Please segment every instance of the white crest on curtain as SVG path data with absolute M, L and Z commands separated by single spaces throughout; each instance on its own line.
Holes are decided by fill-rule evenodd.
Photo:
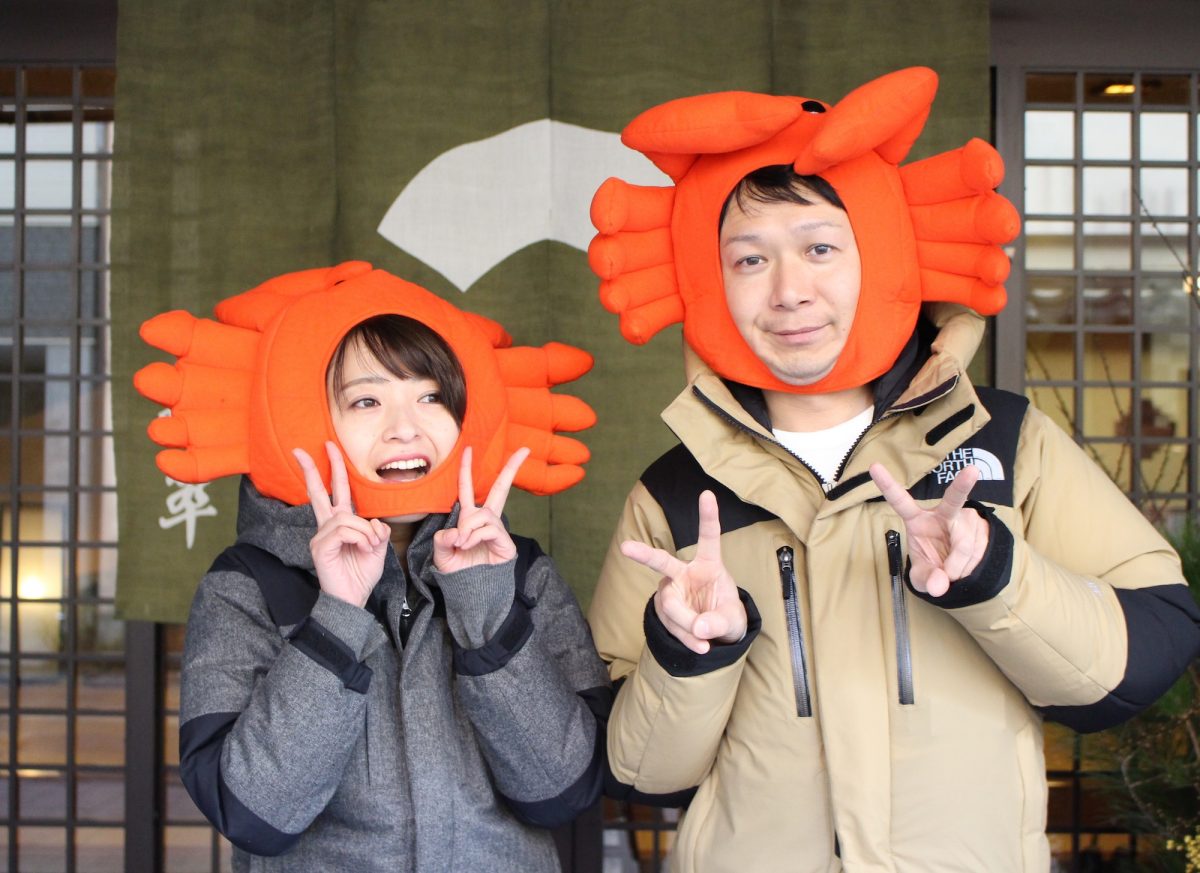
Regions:
M 392 202 L 377 230 L 388 241 L 437 270 L 463 292 L 493 267 L 521 249 L 542 240 L 554 240 L 585 251 L 595 233 L 588 216 L 591 199 L 598 186 L 610 175 L 640 185 L 668 185 L 670 180 L 639 153 L 622 145 L 618 134 L 545 119 L 520 125 L 500 134 L 451 148 L 424 166 Z

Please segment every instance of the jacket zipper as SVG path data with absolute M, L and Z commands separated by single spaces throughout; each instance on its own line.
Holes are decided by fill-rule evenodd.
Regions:
M 894 530 L 888 530 L 885 535 L 891 582 L 896 645 L 899 698 L 900 705 L 911 705 L 915 703 L 913 683 L 911 645 L 903 578 L 902 556 L 899 533 Z
M 799 615 L 798 600 L 793 561 L 795 556 L 791 547 L 783 546 L 776 551 L 780 572 L 788 629 L 797 715 L 801 717 L 811 717 L 812 713 L 807 673 L 807 661 L 804 646 L 803 633 Z
M 403 596 L 399 620 L 399 627 L 402 647 L 406 648 L 414 612 L 408 603 L 407 596 Z

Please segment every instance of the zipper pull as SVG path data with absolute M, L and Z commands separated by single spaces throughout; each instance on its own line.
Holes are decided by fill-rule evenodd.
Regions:
M 792 600 L 795 596 L 794 553 L 790 547 L 784 546 L 777 550 L 777 558 L 780 569 L 784 600 Z
M 893 583 L 902 578 L 902 554 L 900 542 L 900 536 L 898 532 L 894 530 L 888 530 L 885 535 L 886 545 L 888 556 L 889 570 Z
M 407 644 L 413 611 L 409 605 L 406 596 L 403 596 L 399 619 L 401 640 L 401 645 L 404 646 Z

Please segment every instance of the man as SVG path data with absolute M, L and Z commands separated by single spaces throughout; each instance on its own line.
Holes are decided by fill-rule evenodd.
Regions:
M 867 84 L 833 107 L 811 100 L 730 93 L 675 101 L 642 114 L 625 132 L 626 143 L 645 152 L 676 181 L 674 189 L 636 189 L 612 179 L 597 194 L 592 216 L 601 232 L 590 253 L 605 304 L 622 315 L 622 331 L 634 342 L 679 319 L 694 359 L 690 384 L 662 415 L 681 443 L 649 467 L 628 498 L 588 616 L 599 650 L 620 686 L 609 726 L 609 762 L 617 779 L 644 795 L 695 790 L 672 852 L 673 871 L 1046 871 L 1049 867 L 1042 718 L 1088 731 L 1112 725 L 1152 703 L 1200 651 L 1200 617 L 1169 546 L 1074 443 L 1021 397 L 971 386 L 964 370 L 982 335 L 982 318 L 962 307 L 940 303 L 919 319 L 920 301 L 957 301 L 989 315 L 1002 305 L 1007 262 L 995 246 L 1016 234 L 1015 212 L 991 190 L 1002 171 L 996 153 L 981 142 L 899 169 L 924 120 L 937 81 L 932 71 L 913 68 Z

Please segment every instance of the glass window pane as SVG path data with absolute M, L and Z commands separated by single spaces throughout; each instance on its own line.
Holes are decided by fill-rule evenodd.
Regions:
M 1131 170 L 1126 168 L 1110 167 L 1084 167 L 1083 172 L 1083 209 L 1086 215 L 1128 215 L 1131 210 Z
M 85 661 L 81 663 L 77 672 L 76 687 L 76 702 L 79 707 L 85 709 L 120 710 L 124 709 L 126 692 L 124 667 L 123 663 L 93 663 Z
M 1025 252 L 1027 269 L 1061 270 L 1075 268 L 1074 246 L 1074 223 L 1067 221 L 1040 221 L 1033 220 L 1025 222 Z
M 1162 222 L 1142 222 L 1140 226 L 1141 268 L 1147 271 L 1170 271 L 1178 274 L 1187 272 L 1185 258 L 1188 250 L 1187 233 L 1188 225 Z
M 1074 157 L 1075 146 L 1074 137 L 1075 113 L 1071 111 L 1027 111 L 1025 115 L 1025 157 L 1031 159 L 1070 159 Z
M 123 624 L 116 619 L 113 606 L 109 604 L 89 605 L 77 606 L 77 651 L 84 655 L 104 653 L 109 654 L 120 654 L 124 645 Z
M 111 163 L 106 160 L 101 161 L 83 160 L 82 165 L 81 194 L 81 209 L 102 209 L 107 207 L 109 200 L 108 193 L 111 188 Z
M 1131 401 L 1131 389 L 1106 386 L 1100 387 L 1084 387 L 1083 392 L 1083 432 L 1086 437 L 1110 437 L 1126 435 L 1120 431 L 1120 424 L 1128 414 Z
M 67 705 L 67 684 L 66 671 L 60 667 L 60 662 L 28 658 L 19 660 L 20 678 L 18 693 L 18 706 L 22 709 L 46 709 L 65 710 Z
M 1084 238 L 1083 267 L 1090 270 L 1129 270 L 1132 265 L 1132 252 L 1131 225 L 1127 222 L 1085 222 L 1083 226 Z
M 1116 325 L 1131 324 L 1133 319 L 1133 299 L 1130 279 L 1126 277 L 1103 277 L 1085 276 L 1082 297 L 1084 322 L 1093 325 Z
M 80 270 L 81 317 L 85 318 L 102 319 L 108 319 L 107 302 L 108 292 L 107 273 L 102 271 L 90 270 Z
M 63 651 L 64 619 L 62 602 L 35 602 L 19 602 L 17 609 L 20 634 L 20 653 L 30 655 L 56 655 Z M 58 675 L 60 664 L 57 660 L 31 659 L 21 662 L 23 674 L 41 680 Z M 21 587 L 26 587 L 23 578 Z M 21 549 L 22 555 L 28 550 Z
M 72 205 L 72 162 L 68 160 L 28 160 L 25 165 L 25 197 L 27 209 L 70 209 Z
M 174 774 L 175 778 L 168 776 L 165 781 L 167 812 L 167 817 L 174 821 L 201 823 L 205 821 L 204 817 L 179 781 L 178 774 Z
M 1026 387 L 1026 394 L 1032 404 L 1051 419 L 1068 434 L 1074 434 L 1075 430 L 1074 399 L 1075 393 L 1073 389 L 1059 386 Z
M 1084 379 L 1093 382 L 1098 382 L 1110 385 L 1116 382 L 1129 382 L 1132 378 L 1132 335 L 1124 333 L 1119 334 L 1107 333 L 1086 333 L 1084 337 Z M 1112 435 L 1108 433 L 1100 434 L 1094 431 L 1094 435 Z
M 85 870 L 89 873 L 121 873 L 125 870 L 124 863 L 124 829 L 117 827 L 81 827 L 75 831 L 75 846 L 77 869 Z M 123 795 L 117 794 L 112 801 L 124 804 Z M 120 817 L 114 818 L 111 813 L 106 817 L 120 822 Z
M 1142 414 L 1141 435 L 1147 437 L 1166 438 L 1186 435 L 1188 412 L 1188 391 L 1183 388 L 1172 388 L 1150 387 L 1141 390 L 1141 410 Z
M 74 272 L 65 270 L 30 270 L 25 273 L 25 299 L 24 316 L 29 321 L 48 321 L 61 323 L 73 316 L 75 312 Z
M 23 775 L 18 778 L 18 785 L 20 793 L 20 816 L 22 820 L 41 819 L 65 819 L 67 810 L 66 797 L 66 780 L 64 772 L 49 770 L 30 770 L 28 776 Z
M 64 486 L 68 485 L 69 473 L 67 460 L 70 452 L 70 439 L 65 436 L 43 436 L 34 435 L 20 437 L 21 462 L 23 475 L 30 481 L 40 481 L 46 485 Z
M 64 765 L 66 761 L 66 730 L 67 718 L 63 716 L 43 716 L 21 714 L 18 719 L 18 765 Z
M 172 713 L 164 718 L 165 744 L 163 761 L 168 766 L 179 766 L 179 749 L 178 745 L 179 723 L 178 715 Z
M 0 714 L 0 764 L 7 766 L 11 763 L 9 757 L 10 745 L 9 741 L 10 717 L 6 714 Z M 5 801 L 7 794 L 7 782 L 5 782 L 4 788 Z
M 1140 117 L 1140 157 L 1144 160 L 1187 160 L 1188 148 L 1188 113 L 1165 113 L 1143 113 Z
M 185 826 L 168 826 L 163 828 L 164 853 L 165 857 L 164 869 L 179 873 L 210 873 L 212 866 L 211 858 L 213 834 L 211 827 Z M 226 855 L 230 854 L 226 848 Z M 228 869 L 223 865 L 222 869 Z
M 123 817 L 124 792 L 125 788 L 123 776 L 118 772 L 111 773 L 82 770 L 78 773 L 76 815 L 82 818 L 97 821 L 121 821 Z
M 164 705 L 167 709 L 177 711 L 179 707 L 180 678 L 181 674 L 180 668 L 176 665 L 172 665 L 167 668 L 164 698 Z
M 1187 106 L 1189 102 L 1190 78 L 1186 75 L 1149 75 L 1143 74 L 1142 79 L 1143 88 L 1142 101 L 1144 105 L 1166 105 Z
M 1141 355 L 1142 377 L 1145 382 L 1175 382 L 1186 383 L 1188 379 L 1189 354 L 1190 350 L 1189 333 L 1160 333 L 1156 332 L 1143 335 L 1141 343 Z
M 1084 100 L 1089 103 L 1108 104 L 1128 104 L 1132 103 L 1135 90 L 1132 73 L 1120 74 L 1086 74 L 1084 78 Z
M 71 216 L 65 215 L 40 215 L 27 217 L 23 254 L 28 265 L 70 264 L 75 261 L 75 257 L 71 229 Z
M 25 138 L 26 152 L 31 155 L 52 153 L 69 154 L 73 151 L 73 125 L 69 122 L 63 123 L 50 123 L 30 124 L 25 127 Z
M 111 151 L 111 144 L 110 137 L 113 125 L 109 122 L 85 122 L 82 127 L 82 151 L 86 154 L 99 153 Z
M 1074 168 L 1069 166 L 1027 166 L 1025 173 L 1025 208 L 1028 214 L 1052 214 L 1069 215 L 1075 212 L 1074 189 Z
M 20 827 L 17 831 L 18 855 L 19 871 L 57 871 L 66 870 L 66 855 L 67 837 L 65 829 L 46 827 Z
M 1131 115 L 1127 112 L 1083 112 L 1083 156 L 1085 160 L 1128 160 L 1131 156 Z
M 1031 73 L 1026 76 L 1026 103 L 1059 103 L 1072 104 L 1075 100 L 1075 75 L 1070 73 Z
M 1141 448 L 1141 460 L 1139 472 L 1141 479 L 1140 486 L 1142 490 L 1152 493 L 1177 492 L 1185 490 L 1188 467 L 1186 443 L 1177 442 L 1166 444 L 1147 442 Z
M 1140 319 L 1149 326 L 1172 326 L 1185 331 L 1189 324 L 1189 310 L 1196 303 L 1191 295 L 1187 293 L 1182 278 L 1143 278 L 1140 285 L 1139 294 Z
M 81 548 L 77 550 L 76 567 L 80 596 L 106 598 L 114 597 L 113 579 L 116 563 L 116 550 L 111 548 Z M 115 541 L 115 525 L 109 519 L 105 525 L 90 525 L 80 530 L 80 539 Z M 107 493 L 98 494 L 80 494 L 80 506 L 87 505 L 97 509 L 108 507 L 108 515 L 115 511 L 115 494 Z M 99 515 L 103 519 L 104 511 Z
M 81 72 L 81 95 L 85 98 L 113 98 L 115 90 L 115 70 L 111 68 L 83 68 Z
M 1069 381 L 1075 379 L 1074 348 L 1075 335 L 1071 333 L 1045 333 L 1040 332 L 1027 334 L 1027 378 L 1032 381 Z
M 26 69 L 25 74 L 25 85 L 27 94 L 32 97 L 69 97 L 73 94 L 72 80 L 73 76 L 71 68 L 59 67 Z
M 124 766 L 124 738 L 125 720 L 123 716 L 87 716 L 81 715 L 76 718 L 76 742 L 75 755 L 79 763 L 89 765 Z
M 1152 218 L 1158 218 L 1164 216 L 1185 216 L 1189 213 L 1187 182 L 1188 171 L 1184 168 L 1143 168 L 1140 173 L 1140 211 Z
M 0 159 L 0 209 L 11 210 L 15 208 L 15 189 L 16 185 L 15 166 L 14 160 Z M 0 254 L 0 259 L 7 260 L 7 256 Z
M 1026 275 L 1026 321 L 1032 324 L 1066 324 L 1074 322 L 1075 283 L 1073 277 L 1055 276 Z

